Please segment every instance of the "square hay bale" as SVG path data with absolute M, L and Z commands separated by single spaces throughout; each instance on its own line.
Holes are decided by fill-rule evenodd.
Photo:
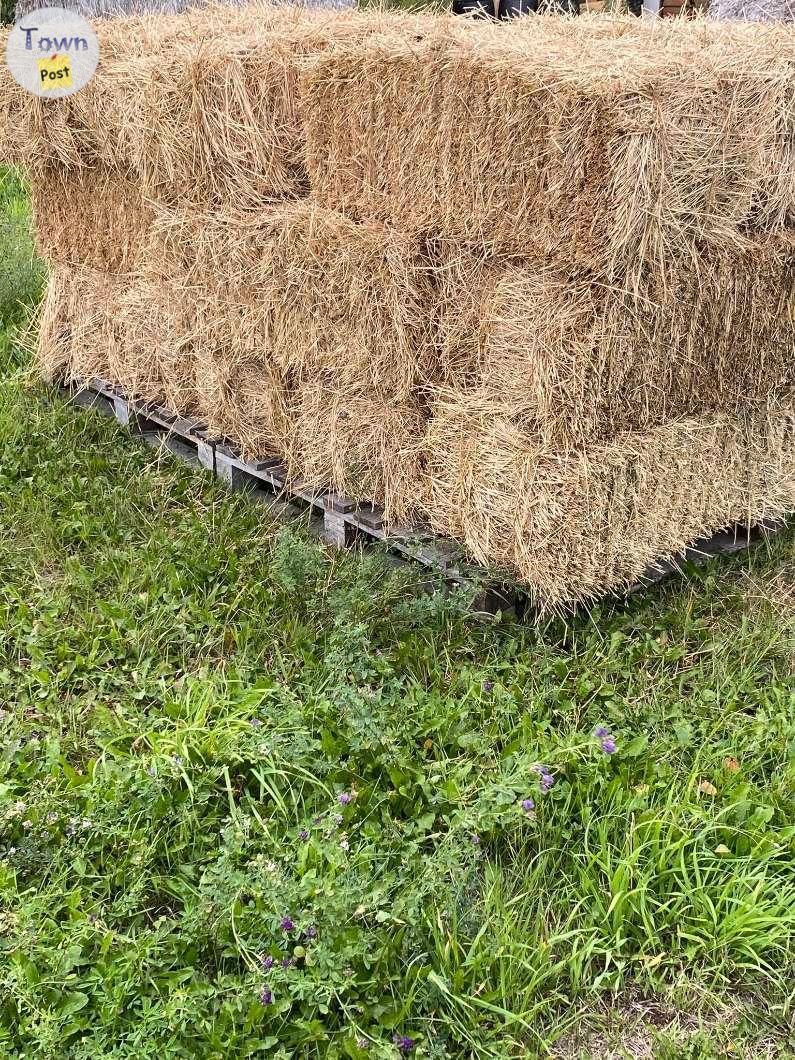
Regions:
M 146 250 L 153 213 L 144 200 L 138 187 L 120 173 L 104 167 L 71 168 L 53 164 L 45 168 L 32 170 L 30 176 L 36 246 L 39 254 L 49 262 L 88 267 L 107 272 L 126 272 L 134 268 L 140 254 Z
M 102 61 L 93 80 L 80 93 L 61 101 L 44 101 L 31 97 L 18 101 L 19 121 L 25 132 L 29 165 L 46 165 L 56 160 L 65 165 L 102 164 L 125 172 L 135 170 L 145 195 L 169 204 L 258 203 L 303 196 L 308 189 L 304 143 L 297 98 L 298 70 L 304 58 L 334 44 L 339 39 L 361 38 L 384 24 L 419 25 L 428 20 L 421 16 L 311 10 L 304 7 L 257 4 L 233 8 L 209 8 L 158 19 L 119 19 L 101 23 Z
M 455 364 L 448 376 L 460 384 L 476 381 L 515 420 L 559 447 L 575 447 L 592 438 L 658 425 L 673 417 L 712 411 L 732 412 L 795 385 L 795 239 L 782 238 L 759 244 L 755 252 L 741 257 L 710 253 L 688 268 L 683 265 L 670 285 L 649 269 L 633 296 L 582 270 L 540 257 L 502 261 L 447 248 L 437 272 L 446 283 L 439 332 L 443 360 Z
M 422 457 L 422 445 L 427 423 L 427 412 L 419 401 L 397 401 L 377 392 L 341 388 L 334 373 L 304 383 L 290 409 L 287 457 L 291 475 L 301 477 L 309 487 L 330 489 L 353 500 L 368 501 L 383 506 L 386 523 L 409 522 L 423 509 L 427 486 Z
M 178 287 L 191 305 L 196 345 L 231 367 L 235 361 L 268 365 L 282 378 L 300 381 L 316 377 L 322 371 L 333 372 L 339 385 L 374 389 L 402 401 L 434 376 L 434 354 L 428 310 L 432 297 L 421 240 L 377 225 L 357 224 L 305 200 L 247 213 L 160 210 L 148 266 L 152 283 L 162 274 Z
M 167 282 L 152 284 L 143 276 L 135 274 L 128 277 L 121 277 L 115 309 L 115 326 L 110 333 L 112 339 L 108 351 L 108 378 L 122 387 L 128 395 L 162 404 L 173 412 L 183 415 L 191 415 L 198 410 L 197 355 L 190 327 L 190 316 L 181 292 Z
M 697 34 L 671 34 L 660 49 L 653 33 L 595 34 L 576 29 L 577 20 L 525 19 L 520 27 L 446 23 L 416 40 L 398 32 L 340 44 L 308 61 L 301 81 L 309 173 L 314 195 L 325 205 L 354 216 L 520 253 L 542 248 L 613 276 L 630 275 L 647 265 L 659 270 L 688 257 L 699 242 L 738 252 L 748 245 L 747 230 L 778 231 L 795 217 L 795 173 L 785 165 L 792 157 L 795 87 L 792 64 L 776 45 L 744 49 L 728 35 L 703 39 Z
M 427 442 L 430 484 L 429 517 L 436 530 L 461 539 L 479 562 L 504 569 L 527 586 L 538 605 L 551 608 L 593 598 L 636 582 L 651 565 L 675 556 L 696 540 L 737 522 L 751 524 L 795 511 L 795 393 L 777 403 L 730 416 L 715 414 L 677 420 L 646 431 L 628 432 L 575 452 L 561 453 L 504 416 L 487 395 L 449 392 L 435 406 Z
M 263 356 L 253 351 L 243 355 L 226 345 L 208 347 L 202 341 L 195 346 L 196 354 L 194 362 L 196 409 L 198 417 L 207 424 L 211 434 L 232 441 L 240 448 L 246 459 L 262 458 L 274 454 L 285 456 L 290 427 L 289 405 L 295 394 L 295 384 L 289 373 L 284 372 Z
M 359 39 L 379 29 L 387 16 L 381 13 L 333 12 L 286 6 L 258 22 L 244 7 L 225 32 L 206 33 L 194 11 L 195 35 L 170 44 L 156 65 L 138 78 L 144 89 L 131 94 L 121 86 L 127 132 L 137 144 L 135 155 L 146 195 L 168 203 L 257 203 L 304 196 L 308 189 L 304 135 L 298 107 L 298 78 L 302 60 L 345 39 Z M 422 16 L 395 15 L 388 21 L 402 27 L 404 32 L 423 24 Z
M 84 89 L 72 96 L 57 100 L 44 100 L 21 89 L 4 68 L 0 72 L 0 161 L 24 164 L 33 169 L 53 165 L 82 166 L 98 162 L 101 158 L 98 146 L 116 136 L 124 137 L 123 116 L 107 107 L 106 82 L 115 83 L 114 64 L 118 51 L 123 51 L 126 61 L 142 57 L 163 47 L 165 41 L 192 34 L 190 13 L 183 16 L 148 15 L 93 21 L 93 27 L 99 39 L 101 63 L 95 76 Z M 10 28 L 0 27 L 0 50 L 4 54 Z M 121 122 L 121 127 L 113 128 L 113 122 Z M 3 136 L 4 124 L 8 132 Z
M 87 267 L 56 264 L 51 269 L 40 318 L 37 359 L 41 373 L 47 380 L 82 381 L 96 376 L 109 378 L 109 354 L 116 337 L 118 299 L 121 294 L 121 282 L 118 276 Z
M 38 364 L 42 375 L 49 380 L 86 381 L 98 376 L 119 385 L 131 396 L 161 402 L 176 412 L 190 413 L 196 406 L 194 357 L 184 317 L 183 303 L 165 286 L 152 287 L 139 277 L 105 272 L 86 267 L 57 264 L 51 270 L 40 319 L 38 347 Z

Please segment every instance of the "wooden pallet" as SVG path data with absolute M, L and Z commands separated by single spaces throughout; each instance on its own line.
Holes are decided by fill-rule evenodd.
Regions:
M 520 618 L 528 608 L 528 597 L 520 586 L 497 580 L 467 558 L 463 548 L 421 526 L 386 528 L 383 511 L 375 505 L 358 502 L 325 489 L 317 489 L 299 478 L 291 478 L 281 458 L 271 455 L 247 461 L 231 441 L 213 436 L 205 423 L 177 415 L 155 403 L 129 398 L 121 388 L 99 377 L 62 386 L 64 396 L 82 406 L 108 415 L 150 444 L 167 446 L 180 459 L 207 470 L 232 490 L 244 490 L 259 494 L 266 490 L 270 505 L 286 515 L 309 509 L 313 526 L 326 543 L 342 549 L 358 541 L 379 541 L 401 560 L 419 563 L 441 575 L 447 585 L 474 588 L 473 610 L 488 613 L 511 613 Z M 651 566 L 627 591 L 628 595 L 642 590 L 691 564 L 700 566 L 717 556 L 737 553 L 779 531 L 783 524 L 770 522 L 750 527 L 742 524 L 697 541 L 681 555 Z

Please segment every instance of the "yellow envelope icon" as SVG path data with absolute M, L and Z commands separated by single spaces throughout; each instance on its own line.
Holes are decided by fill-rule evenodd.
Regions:
M 42 90 L 54 90 L 72 87 L 72 73 L 71 58 L 67 55 L 56 55 L 50 58 L 38 60 L 39 79 Z

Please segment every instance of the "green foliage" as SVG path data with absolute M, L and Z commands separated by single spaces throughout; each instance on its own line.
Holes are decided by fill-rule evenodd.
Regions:
M 134 446 L 114 424 L 68 407 L 43 387 L 32 388 L 14 353 L 0 375 L 0 735 L 0 1055 L 22 1058 L 398 1057 L 395 1036 L 410 1036 L 415 1057 L 537 1057 L 575 1029 L 583 1043 L 572 1056 L 604 1055 L 588 1034 L 621 1036 L 632 998 L 664 998 L 672 1011 L 704 1023 L 688 1035 L 652 1028 L 655 1056 L 757 1055 L 761 1039 L 788 1050 L 795 929 L 795 703 L 792 587 L 795 535 L 650 592 L 626 605 L 605 604 L 571 621 L 523 627 L 474 623 L 457 599 L 417 592 L 418 570 L 393 571 L 378 552 L 334 554 L 165 456 Z M 710 1022 L 710 1011 L 743 996 L 733 1021 Z M 602 725 L 614 735 L 618 750 L 608 755 L 594 733 Z
M 30 210 L 23 183 L 16 170 L 0 167 L 0 283 L 0 335 L 3 327 L 20 321 L 40 297 L 43 279 L 43 269 L 40 262 L 35 258 L 30 230 Z

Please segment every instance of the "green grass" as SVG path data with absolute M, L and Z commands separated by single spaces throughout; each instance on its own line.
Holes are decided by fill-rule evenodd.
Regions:
M 3 264 L 18 280 L 1 305 L 8 325 L 0 352 L 0 748 L 0 1056 L 32 1058 L 397 1057 L 394 1035 L 409 1035 L 420 1057 L 653 1056 L 659 1060 L 793 1055 L 792 1001 L 795 942 L 795 534 L 670 582 L 626 604 L 606 603 L 572 620 L 532 626 L 482 625 L 469 618 L 459 600 L 417 593 L 418 570 L 392 571 L 377 552 L 331 555 L 307 537 L 300 525 L 286 525 L 164 456 L 136 446 L 112 423 L 68 407 L 34 379 L 12 339 L 24 305 L 37 299 L 39 275 L 21 234 Z M 20 186 L 7 181 L 2 206 L 22 234 L 25 208 Z M 603 724 L 616 736 L 618 752 L 607 756 L 592 732 Z M 536 764 L 550 770 L 555 784 L 544 792 Z

